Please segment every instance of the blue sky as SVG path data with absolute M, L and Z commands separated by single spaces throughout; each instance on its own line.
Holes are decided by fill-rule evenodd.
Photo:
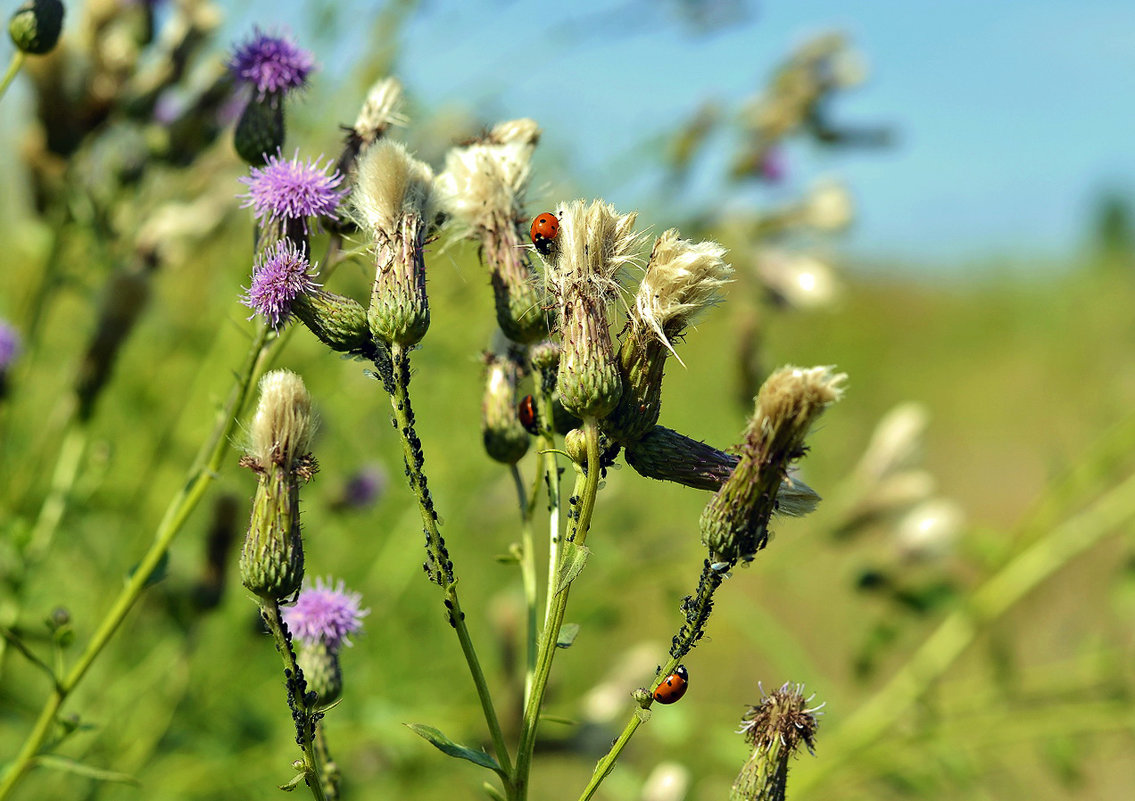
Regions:
M 426 109 L 463 104 L 487 120 L 531 115 L 545 128 L 545 157 L 567 166 L 586 190 L 626 207 L 648 204 L 661 185 L 650 176 L 649 145 L 711 96 L 732 109 L 759 86 L 786 52 L 810 34 L 833 28 L 847 32 L 870 66 L 870 80 L 835 103 L 835 118 L 850 123 L 891 125 L 898 139 L 889 151 L 820 151 L 804 144 L 789 150 L 789 184 L 728 202 L 767 202 L 792 194 L 820 174 L 845 178 L 858 202 L 861 217 L 842 245 L 856 255 L 912 259 L 947 266 L 1004 252 L 1058 258 L 1080 244 L 1092 198 L 1104 186 L 1135 193 L 1135 3 L 1130 0 L 952 0 L 948 4 L 901 0 L 752 0 L 746 20 L 713 34 L 699 34 L 679 22 L 672 1 L 532 3 L 527 0 L 425 1 L 403 34 L 397 74 Z M 339 3 L 330 37 L 316 46 L 326 79 L 341 80 L 349 64 L 366 52 L 366 34 L 381 3 L 349 0 Z M 284 17 L 244 16 L 230 21 L 237 34 L 254 19 L 267 26 L 285 23 L 304 45 L 314 12 L 309 4 L 274 6 L 258 1 L 255 12 L 274 7 Z M 720 197 L 708 175 L 677 202 L 709 203 Z

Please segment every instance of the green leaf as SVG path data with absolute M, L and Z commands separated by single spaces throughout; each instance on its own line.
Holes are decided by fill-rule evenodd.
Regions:
M 561 627 L 556 643 L 557 647 L 566 649 L 571 646 L 578 635 L 580 629 L 580 625 L 576 623 L 564 623 Z
M 486 781 L 482 786 L 488 796 L 495 801 L 506 801 L 506 798 L 502 792 L 494 785 Z
M 169 552 L 165 551 L 161 556 L 154 569 L 146 579 L 144 587 L 148 588 L 153 586 L 165 578 L 168 572 L 169 560 Z M 126 579 L 128 580 L 133 577 L 139 566 L 138 562 L 129 569 Z
M 421 724 L 409 724 L 403 724 L 446 754 L 456 758 L 464 759 L 478 765 L 492 770 L 503 776 L 503 772 L 496 760 L 487 753 L 456 744 L 436 728 Z
M 578 576 L 582 572 L 590 554 L 590 550 L 585 546 L 580 546 L 573 542 L 565 542 L 563 546 L 561 566 L 557 582 L 556 594 L 563 592 Z
M 538 718 L 543 722 L 555 723 L 559 724 L 573 726 L 578 724 L 577 720 L 563 716 L 552 715 L 541 713 Z
M 69 759 L 53 755 L 42 755 L 36 758 L 36 763 L 43 767 L 70 773 L 101 781 L 135 785 L 140 785 L 139 780 L 128 774 L 92 767 Z

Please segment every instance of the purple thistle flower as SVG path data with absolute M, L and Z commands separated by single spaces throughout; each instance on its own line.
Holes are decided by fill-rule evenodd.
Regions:
M 228 65 L 235 79 L 254 86 L 261 98 L 271 95 L 280 95 L 291 90 L 302 88 L 306 85 L 308 75 L 315 68 L 314 57 L 310 52 L 301 48 L 289 39 L 279 36 L 270 36 L 256 27 L 250 40 L 236 48 Z
M 320 287 L 310 277 L 311 266 L 305 254 L 290 241 L 280 240 L 261 254 L 254 265 L 251 284 L 241 302 L 265 318 L 273 328 L 279 329 L 290 317 L 291 305 L 298 296 L 315 292 Z
M 251 175 L 238 179 L 249 186 L 249 193 L 237 196 L 246 199 L 242 206 L 253 208 L 255 218 L 262 223 L 274 220 L 304 220 L 306 231 L 306 218 L 314 216 L 325 216 L 337 220 L 336 209 L 345 192 L 336 191 L 344 177 L 337 171 L 330 175 L 325 174 L 331 162 L 320 167 L 319 160 L 300 162 L 298 148 L 292 160 L 284 160 L 279 153 L 270 157 L 264 167 L 252 167 Z
M 369 614 L 370 609 L 360 609 L 361 594 L 347 591 L 342 579 L 332 588 L 330 579 L 317 578 L 314 589 L 309 586 L 300 592 L 294 605 L 282 608 L 282 614 L 287 627 L 294 637 L 312 644 L 321 642 L 333 653 L 344 644 L 351 645 L 348 636 L 361 630 L 363 617 Z
M 0 319 L 0 373 L 6 371 L 19 354 L 21 350 L 21 339 L 16 329 L 4 321 Z

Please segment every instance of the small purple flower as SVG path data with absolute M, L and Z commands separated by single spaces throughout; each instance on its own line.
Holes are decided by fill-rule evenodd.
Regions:
M 305 254 L 290 241 L 281 240 L 262 253 L 254 265 L 251 284 L 241 302 L 265 318 L 273 328 L 279 329 L 289 318 L 292 304 L 297 297 L 316 291 L 320 287 L 310 277 L 311 266 Z
M 771 183 L 782 183 L 786 177 L 788 169 L 787 159 L 783 151 L 777 148 L 771 148 L 764 154 L 760 166 L 760 175 L 762 179 Z
M 382 467 L 376 464 L 370 464 L 361 468 L 345 482 L 340 499 L 336 505 L 340 508 L 361 509 L 371 505 L 382 495 L 387 483 L 387 476 Z
M 320 167 L 319 159 L 302 163 L 297 150 L 292 160 L 284 160 L 279 153 L 270 157 L 264 167 L 252 167 L 250 176 L 238 179 L 249 186 L 249 193 L 237 196 L 246 199 L 242 206 L 253 208 L 255 218 L 262 223 L 277 220 L 303 220 L 305 224 L 308 217 L 324 216 L 336 219 L 336 209 L 344 194 L 336 189 L 344 178 L 337 170 L 331 175 L 325 174 L 331 162 Z
M 360 609 L 361 594 L 347 591 L 342 579 L 332 588 L 330 579 L 316 578 L 315 588 L 307 587 L 300 592 L 294 605 L 281 610 L 287 627 L 294 637 L 312 644 L 322 642 L 331 652 L 337 652 L 342 645 L 351 645 L 348 636 L 361 630 L 363 617 L 369 614 L 370 609 Z
M 309 74 L 315 67 L 313 55 L 283 36 L 270 36 L 256 27 L 251 39 L 236 48 L 228 65 L 235 79 L 253 86 L 261 98 L 272 95 L 279 95 L 305 86 Z
M 21 349 L 21 339 L 16 329 L 4 321 L 0 319 L 0 373 L 6 371 L 20 353 Z

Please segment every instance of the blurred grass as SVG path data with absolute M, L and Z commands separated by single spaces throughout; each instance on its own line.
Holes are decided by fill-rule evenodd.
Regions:
M 988 278 L 971 283 L 924 284 L 890 277 L 854 278 L 837 308 L 812 314 L 769 313 L 765 364 L 834 364 L 851 375 L 846 399 L 828 413 L 803 464 L 806 481 L 828 496 L 858 458 L 879 416 L 899 401 L 919 400 L 931 411 L 925 462 L 975 525 L 946 573 L 964 586 L 975 580 L 984 554 L 1004 552 L 1013 525 L 1037 500 L 1045 485 L 1131 412 L 1134 274 L 1102 273 L 1080 265 L 1038 277 L 998 272 L 994 264 Z M 345 700 L 326 719 L 332 752 L 343 770 L 347 798 L 472 796 L 485 777 L 466 764 L 449 762 L 400 724 L 425 722 L 468 744 L 484 736 L 478 706 L 433 588 L 422 578 L 419 522 L 402 480 L 386 397 L 357 362 L 336 358 L 301 329 L 278 361 L 306 378 L 323 424 L 314 450 L 322 470 L 303 495 L 308 574 L 341 576 L 371 607 L 366 632 L 344 656 Z M 885 761 L 858 765 L 831 797 L 1107 798 L 1111 789 L 1134 786 L 1129 686 L 1120 680 L 1135 651 L 1130 544 L 1112 540 L 1069 567 L 980 640 L 916 716 L 962 728 L 941 748 L 927 736 L 886 746 Z M 60 751 L 73 759 L 138 776 L 143 790 L 37 770 L 16 797 L 275 798 L 295 755 L 278 663 L 234 574 L 221 608 L 196 620 L 177 612 L 201 566 L 208 502 L 174 545 L 168 577 L 143 600 L 66 710 L 86 725 Z M 177 488 L 246 347 L 251 326 L 236 298 L 247 278 L 248 223 L 238 216 L 189 261 L 158 273 L 152 304 L 126 347 L 96 414 L 89 456 L 49 559 L 31 579 L 21 624 L 33 631 L 55 605 L 68 607 L 82 643 L 150 539 L 167 499 Z M 836 725 L 921 641 L 931 620 L 895 618 L 895 640 L 873 676 L 857 679 L 852 660 L 873 625 L 896 611 L 854 590 L 856 573 L 887 548 L 883 531 L 846 545 L 832 543 L 823 508 L 811 519 L 781 521 L 770 549 L 723 586 L 707 640 L 687 660 L 693 682 L 684 702 L 655 712 L 600 795 L 630 799 L 655 761 L 674 758 L 694 771 L 695 798 L 721 798 L 746 755 L 735 722 L 764 687 L 799 680 L 826 702 L 817 759 L 823 760 L 824 727 Z M 466 250 L 450 249 L 429 258 L 433 327 L 414 359 L 413 394 L 431 483 L 461 582 L 464 605 L 496 689 L 507 621 L 520 615 L 519 575 L 492 560 L 519 537 L 512 481 L 480 449 L 480 352 L 495 328 L 487 280 Z M 548 713 L 579 719 L 578 701 L 624 650 L 644 640 L 658 643 L 658 662 L 680 621 L 678 602 L 696 586 L 702 555 L 696 523 L 706 494 L 641 478 L 627 467 L 610 471 L 596 511 L 590 566 L 575 586 L 568 619 L 584 626 L 574 646 L 558 655 Z M 88 334 L 107 267 L 85 262 L 78 250 L 64 264 L 71 280 L 53 300 L 42 344 L 15 372 L 5 423 L 4 475 L 12 510 L 31 516 L 47 486 L 71 378 Z M 736 305 L 728 302 L 691 333 L 668 377 L 662 423 L 720 446 L 735 441 L 747 411 L 734 403 Z M 974 733 L 1004 730 L 1023 705 L 1051 724 L 1085 706 L 1040 703 L 1061 689 L 1092 699 L 1105 678 L 1118 705 L 1118 736 L 1084 739 L 1071 735 L 988 744 Z M 551 723 L 541 730 L 551 750 L 536 762 L 533 798 L 574 797 L 615 730 L 576 738 L 577 728 Z M 18 655 L 9 654 L 0 688 L 0 755 L 14 754 L 48 686 Z M 372 510 L 342 512 L 333 503 L 351 472 L 377 460 L 390 477 L 387 493 Z M 0 314 L 19 319 L 17 302 L 35 282 L 35 252 L 4 255 Z M 248 499 L 254 485 L 234 451 L 215 490 Z M 345 265 L 330 288 L 365 298 L 367 269 Z M 890 782 L 865 782 L 877 767 Z

